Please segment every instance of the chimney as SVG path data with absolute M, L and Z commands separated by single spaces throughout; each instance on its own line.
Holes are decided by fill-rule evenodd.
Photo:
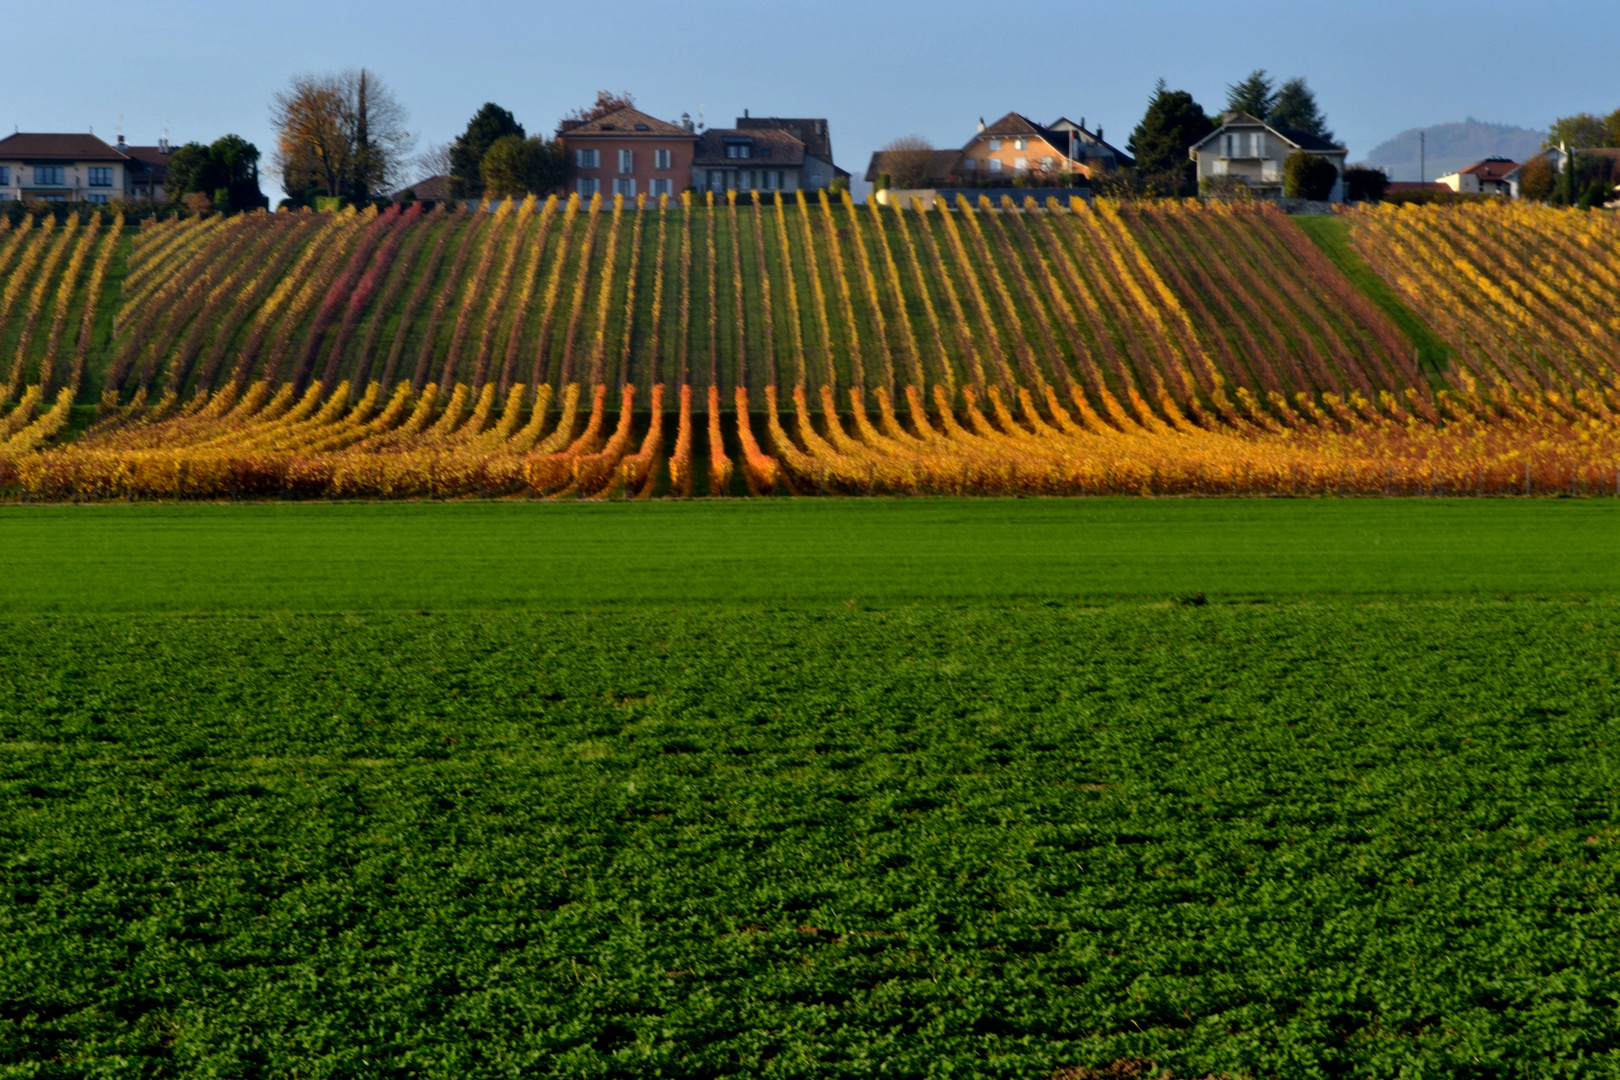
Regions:
M 694 125 L 689 113 L 683 112 L 681 117 L 680 126 L 687 132 L 694 132 Z
M 749 118 L 749 110 L 745 107 L 744 114 L 744 119 Z
M 1104 136 L 1102 128 L 1100 124 L 1097 130 L 1097 138 L 1099 142 L 1103 141 Z
M 125 150 L 126 146 L 125 136 L 120 132 L 117 137 L 116 146 L 120 151 Z
M 981 133 L 985 131 L 986 127 L 983 117 L 981 116 L 978 121 L 977 130 Z

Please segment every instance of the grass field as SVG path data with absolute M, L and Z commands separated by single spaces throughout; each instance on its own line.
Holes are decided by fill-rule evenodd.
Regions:
M 1619 1072 L 1620 578 L 1613 561 L 1618 508 L 1594 501 L 807 501 L 718 504 L 11 507 L 0 522 L 0 1076 L 1043 1077 L 1062 1067 L 1151 1058 L 1188 1077 L 1610 1077 Z

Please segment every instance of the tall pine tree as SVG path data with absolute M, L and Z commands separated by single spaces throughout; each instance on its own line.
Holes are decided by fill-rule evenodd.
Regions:
M 1280 88 L 1268 113 L 1264 118 L 1275 128 L 1309 134 L 1330 142 L 1334 141 L 1334 135 L 1327 127 L 1326 118 L 1320 111 L 1314 93 L 1307 85 L 1303 76 L 1286 80 Z
M 1227 86 L 1227 111 L 1247 114 L 1261 120 L 1267 120 L 1277 100 L 1275 85 L 1264 69 L 1257 69 L 1242 81 Z
M 1135 159 L 1138 172 L 1145 180 L 1172 189 L 1175 194 L 1195 194 L 1197 189 L 1195 165 L 1188 156 L 1188 149 L 1215 129 L 1215 124 L 1187 91 L 1168 91 L 1165 79 L 1159 79 L 1146 113 L 1127 143 L 1127 149 Z

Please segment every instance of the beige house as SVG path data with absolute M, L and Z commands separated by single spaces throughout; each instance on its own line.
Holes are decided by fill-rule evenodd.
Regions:
M 93 134 L 61 134 L 17 133 L 0 140 L 0 201 L 30 200 L 53 202 L 82 202 L 103 203 L 130 198 L 133 194 L 133 176 L 137 168 L 130 158 Z
M 1327 201 L 1343 203 L 1345 194 L 1344 175 L 1348 150 L 1311 134 L 1276 128 L 1248 114 L 1227 114 L 1217 129 L 1189 149 L 1189 155 L 1197 164 L 1197 173 L 1200 184 L 1211 178 L 1236 178 L 1247 184 L 1258 197 L 1281 198 L 1284 186 L 1284 162 L 1293 153 L 1301 150 L 1329 160 L 1340 173 Z

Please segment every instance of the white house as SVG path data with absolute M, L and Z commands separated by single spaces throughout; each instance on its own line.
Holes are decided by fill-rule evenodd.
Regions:
M 1511 195 L 1513 186 L 1509 179 L 1520 167 L 1520 163 L 1505 158 L 1494 157 L 1485 159 L 1456 172 L 1440 177 L 1438 181 L 1457 193 Z
M 1274 198 L 1282 197 L 1284 184 L 1284 162 L 1293 152 L 1302 150 L 1328 160 L 1339 172 L 1328 201 L 1343 202 L 1345 195 L 1344 174 L 1348 150 L 1311 134 L 1276 128 L 1246 113 L 1228 114 L 1217 129 L 1189 149 L 1189 155 L 1197 164 L 1199 182 L 1216 177 L 1241 178 L 1258 196 Z

